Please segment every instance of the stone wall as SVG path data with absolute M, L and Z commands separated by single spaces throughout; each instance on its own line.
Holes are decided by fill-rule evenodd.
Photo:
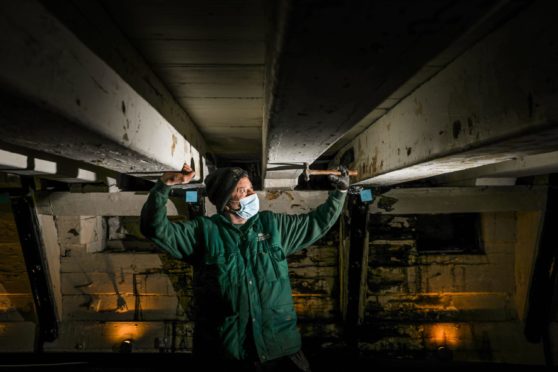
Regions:
M 417 251 L 414 224 L 417 218 L 409 215 L 373 215 L 369 226 L 370 242 L 367 298 L 365 305 L 365 317 L 359 345 L 360 350 L 366 355 L 402 358 L 430 358 L 513 363 L 544 364 L 542 346 L 528 343 L 523 336 L 523 327 L 518 315 L 515 297 L 515 258 L 517 221 L 516 212 L 483 213 L 481 217 L 484 254 L 422 254 Z M 533 245 L 524 249 L 534 250 Z

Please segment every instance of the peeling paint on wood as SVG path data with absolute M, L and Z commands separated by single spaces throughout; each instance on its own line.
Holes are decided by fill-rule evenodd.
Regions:
M 177 138 L 173 133 L 172 137 L 171 146 L 171 156 L 175 156 L 174 155 L 176 148 L 177 142 Z M 186 160 L 188 160 L 187 158 Z
M 390 211 L 393 210 L 393 205 L 398 202 L 398 199 L 392 197 L 384 196 L 380 196 L 380 198 L 378 202 L 378 208 L 386 211 Z

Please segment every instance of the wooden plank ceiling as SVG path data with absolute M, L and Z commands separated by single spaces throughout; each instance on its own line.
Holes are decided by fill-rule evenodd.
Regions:
M 269 24 L 262 0 L 238 1 L 231 0 L 215 1 L 145 1 L 125 0 L 121 1 L 104 1 L 103 5 L 114 21 L 134 45 L 192 119 L 203 135 L 214 155 L 240 159 L 260 159 L 261 150 L 264 92 L 264 68 L 266 49 L 266 40 Z

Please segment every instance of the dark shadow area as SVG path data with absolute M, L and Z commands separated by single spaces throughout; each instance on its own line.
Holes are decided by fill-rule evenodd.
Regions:
M 195 361 L 190 354 L 112 353 L 49 353 L 39 354 L 17 353 L 15 354 L 0 354 L 0 370 L 14 370 L 69 371 L 79 370 L 83 372 L 104 371 L 122 372 L 127 371 L 159 371 L 165 368 L 174 368 L 185 371 L 202 371 L 207 372 L 216 370 L 229 371 L 243 370 L 234 367 L 233 363 L 225 363 L 214 367 L 218 369 L 208 369 L 208 363 Z M 413 370 L 452 371 L 503 370 L 507 371 L 516 370 L 547 370 L 549 367 L 539 366 L 498 363 L 460 362 L 432 360 L 404 360 L 362 357 L 350 352 L 330 351 L 320 355 L 307 355 L 313 371 L 353 371 Z

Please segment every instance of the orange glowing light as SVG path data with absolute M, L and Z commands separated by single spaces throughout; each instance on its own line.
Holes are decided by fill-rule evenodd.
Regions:
M 460 340 L 459 337 L 459 326 L 455 324 L 434 324 L 430 330 L 430 338 L 436 346 L 457 346 Z
M 121 323 L 114 323 L 108 328 L 107 333 L 107 337 L 111 343 L 115 344 L 120 343 L 125 340 L 137 340 L 142 337 L 146 330 L 146 326 L 144 324 L 136 322 L 123 322 Z

